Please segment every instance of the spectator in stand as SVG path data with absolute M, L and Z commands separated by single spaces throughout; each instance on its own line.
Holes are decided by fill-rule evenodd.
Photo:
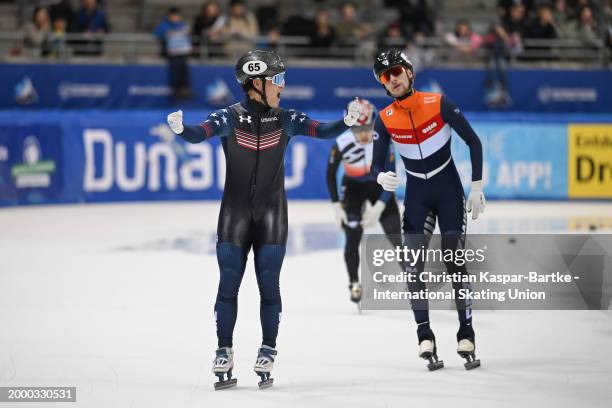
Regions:
M 98 7 L 97 0 L 81 0 L 81 8 L 77 11 L 75 23 L 75 28 L 77 32 L 92 34 L 102 34 L 110 31 L 105 12 Z
M 523 49 L 522 42 L 522 36 L 526 33 L 527 27 L 526 9 L 521 1 L 515 1 L 510 7 L 507 14 L 502 19 L 502 26 L 507 34 L 508 36 L 508 44 L 509 50 L 512 55 L 516 55 L 521 53 Z
M 58 19 L 63 20 L 66 25 L 64 31 L 74 31 L 73 26 L 75 19 L 74 11 L 71 0 L 53 0 L 49 5 L 49 12 L 50 18 L 53 23 Z
M 604 22 L 607 22 L 607 27 L 604 31 L 604 41 L 609 50 L 608 54 L 611 61 L 612 59 L 612 43 L 612 0 L 603 0 L 602 8 L 604 16 L 603 19 Z
M 524 14 L 529 15 L 532 9 L 534 4 L 534 0 L 498 0 L 498 13 L 501 20 L 508 18 L 510 14 L 513 7 L 520 4 L 523 8 Z
M 554 5 L 553 14 L 553 18 L 556 23 L 557 33 L 560 38 L 570 38 L 576 36 L 576 31 L 574 27 L 575 25 L 568 14 L 568 10 L 566 0 L 555 0 Z
M 483 41 L 481 36 L 473 31 L 470 24 L 467 20 L 462 19 L 457 21 L 454 31 L 445 34 L 444 39 L 447 44 L 452 47 L 451 55 L 453 59 L 473 59 L 477 51 L 481 46 Z
M 581 10 L 579 14 L 579 19 L 577 23 L 577 31 L 578 37 L 582 42 L 586 46 L 597 47 L 599 43 L 597 25 L 593 15 L 592 9 L 588 6 L 584 6 Z
M 280 35 L 280 29 L 279 8 L 276 0 L 259 0 L 258 3 L 259 6 L 256 13 L 256 17 L 259 27 L 259 31 L 266 39 L 266 44 L 260 44 L 264 47 L 272 48 L 276 48 Z
M 590 0 L 568 0 L 568 13 L 569 17 L 573 20 L 578 21 L 580 17 L 580 13 L 583 7 L 589 7 L 593 10 L 597 10 L 596 5 L 599 5 L 600 2 L 598 1 L 595 2 Z
M 66 35 L 68 24 L 66 20 L 58 16 L 53 22 L 53 31 L 50 40 L 51 48 L 51 52 L 50 56 L 54 57 L 58 57 L 62 55 L 65 49 L 66 41 Z
M 24 45 L 31 55 L 35 57 L 44 57 L 49 55 L 51 44 L 51 23 L 47 8 L 43 7 L 36 7 L 33 13 L 31 21 L 25 24 L 24 29 Z
M 387 26 L 386 30 L 381 33 L 378 40 L 378 49 L 403 49 L 406 43 L 405 39 L 402 34 L 401 27 L 399 21 L 393 21 Z M 413 65 L 414 70 L 414 61 L 410 58 L 409 58 Z
M 508 91 L 507 76 L 507 70 L 509 55 L 509 37 L 500 23 L 491 24 L 488 32 L 483 39 L 483 43 L 487 51 L 487 67 L 485 81 L 485 103 L 490 107 L 507 107 L 511 105 L 512 101 Z
M 335 31 L 330 22 L 329 12 L 324 9 L 320 9 L 315 13 L 314 24 L 314 28 L 310 36 L 310 45 L 313 50 L 313 56 L 326 57 L 330 57 L 329 50 L 335 40 Z
M 363 40 L 371 31 L 370 26 L 359 19 L 357 13 L 356 5 L 350 1 L 346 1 L 341 3 L 339 8 L 340 16 L 338 23 L 335 26 L 337 44 L 348 45 L 357 45 L 359 41 Z
M 229 7 L 228 13 L 222 17 L 223 23 L 220 29 L 220 34 L 221 38 L 224 42 L 224 50 L 227 57 L 236 58 L 245 53 L 252 48 L 259 34 L 258 24 L 254 15 L 247 7 L 244 0 L 231 0 Z
M 75 47 L 75 54 L 84 55 L 101 55 L 103 46 L 100 36 L 110 31 L 109 25 L 107 21 L 106 14 L 98 7 L 97 0 L 81 0 L 81 6 L 76 14 L 74 26 L 76 32 L 84 34 L 88 38 L 92 38 L 87 40 L 80 40 L 72 42 Z
M 435 58 L 435 54 L 433 50 L 424 48 L 421 43 L 425 37 L 421 36 L 418 36 L 413 39 L 408 39 L 406 42 L 405 49 L 404 51 L 408 58 L 412 63 L 413 70 L 415 74 L 420 72 L 433 64 Z
M 551 39 L 558 38 L 557 30 L 555 24 L 551 6 L 547 3 L 543 3 L 538 6 L 537 16 L 528 27 L 525 34 L 525 38 L 540 39 Z
M 204 2 L 199 13 L 194 19 L 192 31 L 193 45 L 197 52 L 200 53 L 198 48 L 202 43 L 209 46 L 213 49 L 208 49 L 207 57 L 218 56 L 219 52 L 215 50 L 220 46 L 219 39 L 219 31 L 222 25 L 222 22 L 219 3 L 215 0 L 211 0 Z
M 403 0 L 397 4 L 399 4 L 400 22 L 403 35 L 407 38 L 415 38 L 419 35 L 427 37 L 433 35 L 434 29 L 432 13 L 427 4 L 426 0 Z
M 169 70 L 169 83 L 176 99 L 191 99 L 193 95 L 190 84 L 190 76 L 188 62 L 188 58 L 192 50 L 190 38 L 189 34 L 190 32 L 188 24 L 183 21 L 181 10 L 177 7 L 171 7 L 163 21 L 158 25 L 154 32 L 160 43 L 163 55 L 167 58 Z

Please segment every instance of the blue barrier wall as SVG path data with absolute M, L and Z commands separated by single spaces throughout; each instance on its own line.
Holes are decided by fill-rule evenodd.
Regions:
M 69 109 L 74 108 L 162 108 L 172 106 L 172 101 L 167 83 L 167 71 L 164 65 L 77 65 L 43 64 L 37 65 L 1 64 L 0 75 L 6 90 L 0 93 L 0 110 L 20 106 L 30 109 L 53 108 Z M 539 112 L 612 112 L 612 70 L 533 70 L 511 69 L 508 73 L 508 85 L 513 104 L 505 110 Z M 313 68 L 289 67 L 287 74 L 287 86 L 283 95 L 283 104 L 298 109 L 307 110 L 315 106 L 319 109 L 336 110 L 342 109 L 348 100 L 357 95 L 368 98 L 381 107 L 389 103 L 383 88 L 374 79 L 371 70 L 366 68 Z M 427 69 L 417 75 L 416 85 L 419 89 L 443 92 L 465 111 L 488 111 L 484 101 L 485 70 Z M 202 66 L 191 67 L 193 87 L 197 95 L 196 100 L 181 106 L 196 108 L 211 108 L 232 103 L 242 96 L 242 92 L 233 77 L 233 66 Z
M 166 111 L 30 111 L 17 110 L 0 112 L 0 205 L 148 200 L 220 199 L 224 182 L 224 158 L 218 139 L 192 146 L 178 140 L 167 142 L 173 135 L 165 123 Z M 483 141 L 485 158 L 485 187 L 488 198 L 562 199 L 568 198 L 568 124 L 586 122 L 612 123 L 612 115 L 550 115 L 516 114 L 495 115 L 467 113 L 468 118 Z M 327 198 L 325 171 L 332 141 L 296 137 L 290 142 L 286 157 L 287 190 L 289 198 Z M 467 186 L 470 176 L 469 154 L 461 139 L 455 135 L 453 139 L 453 152 L 456 164 Z M 314 119 L 327 120 L 339 118 L 340 112 L 308 112 Z M 207 112 L 185 111 L 186 123 L 197 123 Z

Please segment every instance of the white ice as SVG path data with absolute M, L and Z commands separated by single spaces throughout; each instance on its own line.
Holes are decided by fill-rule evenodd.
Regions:
M 260 339 L 258 294 L 251 259 L 241 289 L 235 341 L 237 389 L 214 392 L 211 364 L 216 343 L 213 311 L 218 275 L 214 246 L 218 202 L 195 202 L 6 208 L 0 210 L 0 386 L 77 386 L 77 403 L 54 403 L 54 407 L 318 407 L 525 407 L 609 407 L 612 400 L 612 311 L 476 311 L 477 351 L 483 367 L 467 372 L 455 352 L 456 312 L 432 311 L 432 326 L 438 338 L 439 353 L 447 365 L 443 370 L 428 373 L 424 361 L 418 358 L 414 323 L 408 311 L 358 313 L 348 299 L 347 278 L 341 250 L 342 237 L 333 224 L 331 205 L 325 202 L 290 202 L 290 245 L 281 275 L 283 305 L 274 388 L 260 391 L 252 369 Z M 540 232 L 587 231 L 591 225 L 612 232 L 612 205 L 608 203 L 508 203 L 491 202 L 481 220 L 470 223 L 469 232 Z M 40 406 L 21 402 L 17 407 Z

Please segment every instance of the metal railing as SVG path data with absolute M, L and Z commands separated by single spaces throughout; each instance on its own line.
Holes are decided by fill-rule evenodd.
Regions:
M 161 45 L 156 37 L 148 33 L 114 33 L 94 35 L 71 33 L 58 37 L 49 37 L 44 46 L 32 47 L 26 45 L 24 33 L 18 32 L 0 32 L 0 59 L 6 61 L 57 61 L 62 62 L 81 61 L 137 62 L 158 61 L 163 58 Z M 379 44 L 373 39 L 354 41 L 323 48 L 311 47 L 309 37 L 280 36 L 271 42 L 266 36 L 249 39 L 208 42 L 205 38 L 194 38 L 192 58 L 196 61 L 211 63 L 231 63 L 246 50 L 255 47 L 266 47 L 275 49 L 284 57 L 294 60 L 316 60 L 320 64 L 345 64 L 369 65 L 379 46 L 405 47 L 406 43 L 402 40 L 393 40 Z M 576 39 L 560 39 L 552 40 L 524 39 L 522 51 L 509 55 L 512 63 L 535 64 L 545 62 L 562 64 L 567 62 L 590 67 L 609 67 L 610 51 L 600 39 L 594 44 L 587 45 Z M 432 37 L 419 41 L 418 48 L 434 55 L 433 61 L 434 65 L 470 65 L 481 64 L 489 55 L 489 51 L 484 47 L 469 55 L 460 55 L 440 38 Z

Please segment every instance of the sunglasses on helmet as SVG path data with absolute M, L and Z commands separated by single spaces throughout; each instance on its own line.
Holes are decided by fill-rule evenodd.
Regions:
M 382 84 L 385 84 L 390 81 L 392 75 L 396 77 L 407 71 L 406 70 L 405 67 L 401 66 L 395 66 L 386 70 L 382 73 L 380 74 L 379 78 Z
M 273 76 L 269 77 L 265 77 L 265 79 L 271 81 L 274 85 L 279 86 L 284 86 L 285 82 L 285 73 L 283 72 L 276 74 Z

